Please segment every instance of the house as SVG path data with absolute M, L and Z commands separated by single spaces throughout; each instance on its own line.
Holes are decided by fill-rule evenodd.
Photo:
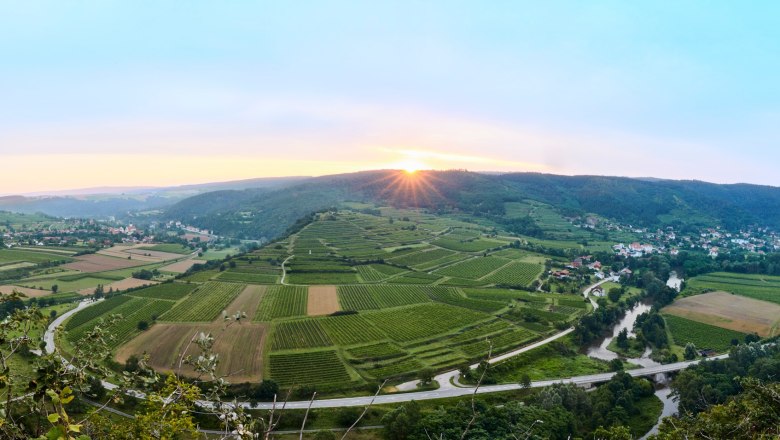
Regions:
M 596 286 L 589 291 L 589 295 L 595 296 L 598 297 L 604 297 L 605 295 L 604 289 L 600 286 Z
M 561 271 L 556 271 L 552 272 L 552 276 L 558 279 L 565 279 L 569 277 L 571 273 L 567 270 L 559 270 Z
M 624 268 L 617 273 L 620 275 L 624 275 L 628 277 L 629 277 L 634 273 L 628 268 Z

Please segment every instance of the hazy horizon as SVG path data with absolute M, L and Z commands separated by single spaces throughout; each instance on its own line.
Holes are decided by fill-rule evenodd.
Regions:
M 0 194 L 19 194 L 105 186 L 168 186 L 294 175 L 322 175 L 386 168 L 463 168 L 475 171 L 533 171 L 565 175 L 586 174 L 780 185 L 774 165 L 780 161 L 777 130 L 778 96 L 774 75 L 780 61 L 773 55 L 780 39 L 772 19 L 780 6 L 772 3 L 750 8 L 738 4 L 680 3 L 627 4 L 622 2 L 497 4 L 312 2 L 305 4 L 186 4 L 150 2 L 106 2 L 96 5 L 45 2 L 6 4 L 1 18 L 0 119 Z

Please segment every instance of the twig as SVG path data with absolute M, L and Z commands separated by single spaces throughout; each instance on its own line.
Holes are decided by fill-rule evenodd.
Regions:
M 492 349 L 493 347 L 492 342 L 489 341 L 489 348 L 486 362 L 482 373 L 477 383 L 472 396 L 471 402 L 472 416 L 467 425 L 461 436 L 461 440 L 464 440 L 470 429 L 476 420 L 477 415 L 476 408 L 475 399 L 481 384 L 490 365 L 490 360 L 492 356 Z
M 369 409 L 373 404 L 376 398 L 384 387 L 387 381 L 386 379 L 378 388 L 377 391 L 369 403 L 364 409 L 360 416 L 357 419 L 345 432 L 341 439 L 344 440 L 348 434 L 360 421 L 365 415 Z
M 303 438 L 305 427 L 310 410 L 315 399 L 317 394 L 315 390 L 313 393 L 308 406 L 302 422 L 299 438 L 299 440 L 303 440 Z

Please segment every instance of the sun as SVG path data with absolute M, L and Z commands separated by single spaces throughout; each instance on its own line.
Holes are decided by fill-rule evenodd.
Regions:
M 427 168 L 425 164 L 419 161 L 412 159 L 407 159 L 398 163 L 398 167 L 404 171 L 408 174 L 413 174 L 419 171 Z

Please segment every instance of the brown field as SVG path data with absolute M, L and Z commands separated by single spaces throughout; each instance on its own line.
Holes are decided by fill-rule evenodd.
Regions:
M 126 344 L 117 351 L 116 360 L 121 363 L 125 362 L 130 355 L 135 354 L 139 355 L 145 352 L 149 354 L 151 366 L 160 371 L 167 372 L 175 370 L 180 355 L 195 334 L 199 332 L 210 332 L 215 336 L 214 351 L 221 357 L 217 372 L 221 375 L 229 375 L 228 380 L 233 383 L 256 382 L 262 379 L 263 363 L 263 349 L 268 331 L 267 324 L 243 323 L 225 328 L 220 324 L 162 324 L 158 323 Z M 196 347 L 190 346 L 187 354 L 195 356 L 199 353 Z M 182 373 L 190 376 L 194 374 L 192 368 L 182 367 Z
M 159 270 L 164 271 L 176 273 L 184 273 L 193 266 L 197 264 L 203 264 L 203 261 L 200 261 L 192 259 L 188 259 L 186 260 L 182 260 L 160 268 Z
M 663 312 L 688 319 L 724 328 L 746 333 L 756 333 L 763 337 L 771 336 L 780 333 L 778 326 L 780 322 L 780 305 L 723 292 L 712 292 L 676 300 L 672 305 L 665 307 Z
M 42 290 L 16 286 L 10 285 L 4 285 L 0 287 L 0 294 L 11 294 L 15 290 L 20 292 L 24 294 L 30 298 L 34 298 L 46 296 L 52 294 L 51 290 Z
M 310 286 L 308 290 L 308 297 L 307 314 L 310 316 L 328 315 L 340 310 L 337 293 L 337 290 L 335 286 Z
M 185 233 L 182 237 L 186 240 L 191 241 L 195 239 L 196 238 L 200 238 L 200 242 L 208 242 L 211 240 L 211 236 L 199 234 L 191 233 Z
M 133 249 L 135 248 L 124 251 L 127 254 L 131 254 L 134 258 L 143 256 L 143 257 L 156 259 L 156 261 L 165 261 L 178 259 L 184 256 L 180 254 L 158 251 L 142 249 Z
M 127 289 L 153 285 L 158 283 L 157 281 L 145 280 L 136 279 L 131 277 L 118 281 L 112 283 L 104 286 L 104 290 L 107 292 L 111 289 L 114 291 L 123 291 Z M 95 290 L 94 286 L 89 288 L 79 290 L 78 293 L 82 295 L 92 295 Z
M 247 285 L 240 295 L 227 307 L 226 312 L 231 315 L 239 311 L 246 312 L 248 322 L 252 320 L 260 302 L 265 294 L 267 286 L 253 285 Z M 216 319 L 221 322 L 224 318 L 220 316 Z
M 145 262 L 136 260 L 129 260 L 126 258 L 118 258 L 97 254 L 91 254 L 74 257 L 77 261 L 60 266 L 66 269 L 76 270 L 87 273 L 91 273 L 128 268 L 146 264 Z
M 116 245 L 111 247 L 111 248 L 98 251 L 98 254 L 113 257 L 127 259 L 130 255 L 134 261 L 135 260 L 146 262 L 161 262 L 179 259 L 184 256 L 180 254 L 142 249 L 138 249 L 144 246 L 148 246 L 148 244 L 137 244 L 135 245 Z

